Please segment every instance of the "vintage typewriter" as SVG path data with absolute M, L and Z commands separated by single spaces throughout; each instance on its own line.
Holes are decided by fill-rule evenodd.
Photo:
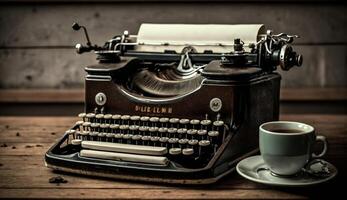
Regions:
M 79 114 L 79 119 L 45 155 L 45 162 L 48 167 L 57 170 L 104 177 L 159 182 L 190 184 L 202 184 L 213 183 L 232 171 L 239 160 L 256 152 L 258 147 L 258 126 L 265 121 L 279 120 L 279 110 L 280 75 L 274 72 L 279 65 L 284 71 L 302 64 L 302 56 L 296 53 L 290 45 L 296 36 L 282 33 L 275 35 L 270 30 L 266 31 L 263 25 L 199 25 L 177 24 L 142 24 L 137 35 L 130 35 L 128 31 L 116 36 L 101 46 L 91 45 L 86 28 L 75 23 L 72 28 L 76 30 L 83 29 L 87 39 L 87 45 L 76 44 L 78 54 L 95 50 L 98 63 L 86 67 L 85 88 L 85 112 Z

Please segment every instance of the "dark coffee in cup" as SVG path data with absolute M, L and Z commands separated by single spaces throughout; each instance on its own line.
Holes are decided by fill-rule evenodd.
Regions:
M 324 136 L 316 136 L 314 128 L 311 126 L 303 123 L 286 121 L 275 121 L 262 124 L 259 128 L 259 145 L 261 154 L 264 161 L 272 172 L 279 175 L 292 175 L 297 173 L 309 162 L 311 158 L 317 158 L 322 156 L 326 153 L 327 147 L 327 143 Z M 324 146 L 321 154 L 317 155 L 312 153 L 313 146 L 318 141 L 323 142 Z

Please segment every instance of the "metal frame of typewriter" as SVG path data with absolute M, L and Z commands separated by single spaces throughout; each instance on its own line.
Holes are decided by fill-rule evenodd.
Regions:
M 201 54 L 194 53 L 189 46 L 184 53 L 168 52 L 161 53 L 132 51 L 131 47 L 135 45 L 127 32 L 122 36 L 118 36 L 106 43 L 104 47 L 92 46 L 86 31 L 83 26 L 88 40 L 87 46 L 77 45 L 77 51 L 81 53 L 93 50 L 98 54 L 99 64 L 86 67 L 87 74 L 86 81 L 85 112 L 106 113 L 110 111 L 125 114 L 136 106 L 150 106 L 170 105 L 176 111 L 172 113 L 137 113 L 138 115 L 161 116 L 184 118 L 188 112 L 192 112 L 193 118 L 200 114 L 200 110 L 193 107 L 183 108 L 182 104 L 186 105 L 190 101 L 196 102 L 194 107 L 208 107 L 211 99 L 218 97 L 224 101 L 222 113 L 209 110 L 207 114 L 212 118 L 217 118 L 221 114 L 226 125 L 223 130 L 226 137 L 206 165 L 195 168 L 185 167 L 171 159 L 166 166 L 160 165 L 113 160 L 81 157 L 79 153 L 81 146 L 69 144 L 69 133 L 65 133 L 59 141 L 49 149 L 45 156 L 45 162 L 48 167 L 56 170 L 103 177 L 131 180 L 186 184 L 207 184 L 215 182 L 234 170 L 238 161 L 258 151 L 258 140 L 257 131 L 260 124 L 269 121 L 278 120 L 279 112 L 280 75 L 273 72 L 279 64 L 285 71 L 296 65 L 300 66 L 303 58 L 295 53 L 287 43 L 291 43 L 294 37 L 284 34 L 274 35 L 270 32 L 256 44 L 248 44 L 252 52 L 243 52 L 244 44 L 237 38 L 233 44 L 235 51 L 229 54 L 216 54 L 209 52 Z M 207 63 L 200 72 L 204 78 L 200 87 L 183 95 L 162 98 L 146 97 L 130 93 L 120 84 L 116 84 L 118 79 L 122 80 L 138 66 L 150 61 L 159 62 L 172 62 L 181 63 L 184 58 L 190 62 Z M 106 108 L 99 105 L 94 98 L 101 92 L 107 95 L 107 102 L 113 102 Z M 227 66 L 221 70 L 220 65 Z M 233 68 L 234 64 L 241 67 Z M 75 125 L 72 130 L 77 129 Z M 79 30 L 78 25 L 74 25 Z M 202 97 L 208 100 L 202 100 Z

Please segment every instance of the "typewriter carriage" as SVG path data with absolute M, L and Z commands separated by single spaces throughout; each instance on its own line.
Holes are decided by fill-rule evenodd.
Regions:
M 89 119 L 74 127 L 64 135 L 62 139 L 48 151 L 45 157 L 47 166 L 54 169 L 85 174 L 126 179 L 185 184 L 205 184 L 215 182 L 233 170 L 238 160 L 257 151 L 258 143 L 257 131 L 260 124 L 267 121 L 278 120 L 279 108 L 280 74 L 273 72 L 279 65 L 285 71 L 296 65 L 301 66 L 302 56 L 294 52 L 290 44 L 296 36 L 284 34 L 273 35 L 271 31 L 264 33 L 265 27 L 261 25 L 212 26 L 218 30 L 228 30 L 235 35 L 241 35 L 236 30 L 246 30 L 247 40 L 238 37 L 233 39 L 234 43 L 230 43 L 223 34 L 219 34 L 223 43 L 210 42 L 202 43 L 201 39 L 187 45 L 185 40 L 195 40 L 185 35 L 187 30 L 198 31 L 210 29 L 200 25 L 156 25 L 146 24 L 141 26 L 138 37 L 131 35 L 127 32 L 110 40 L 102 47 L 91 44 L 85 27 L 73 24 L 75 30 L 83 28 L 87 38 L 87 46 L 76 45 L 78 54 L 94 50 L 97 55 L 98 64 L 86 66 L 87 75 L 85 79 L 86 94 L 85 99 L 85 113 L 100 114 L 104 117 Z M 164 143 L 171 152 L 164 155 L 168 161 L 166 165 L 157 165 L 149 163 L 134 162 L 118 159 L 114 160 L 82 156 L 81 144 L 71 145 L 71 137 L 79 137 L 81 141 L 98 139 L 107 142 L 106 132 L 112 132 L 112 142 L 124 143 L 124 139 L 113 139 L 118 132 L 134 136 L 135 132 L 130 131 L 130 125 L 136 126 L 142 137 L 149 136 L 151 138 L 167 136 L 171 138 L 208 140 L 211 144 L 206 152 L 203 145 L 198 148 L 187 145 Z M 190 123 L 197 119 L 200 123 L 204 120 L 223 122 L 222 128 L 211 125 L 177 124 L 142 121 L 121 120 L 105 117 L 108 113 L 126 116 L 146 116 L 150 118 L 191 119 Z M 184 157 L 181 151 L 180 157 L 173 155 L 170 149 L 188 147 L 194 150 L 193 156 Z M 89 127 L 95 122 L 99 123 L 99 138 L 91 135 L 95 130 Z M 115 131 L 109 127 L 113 124 L 128 125 L 128 129 Z M 205 135 L 187 135 L 187 130 L 201 130 L 201 134 L 206 127 Z M 165 126 L 176 130 L 173 134 L 166 130 L 164 136 L 157 129 Z M 150 146 L 159 146 L 164 144 L 145 140 L 140 144 Z M 183 35 L 183 39 L 169 34 L 171 29 L 176 29 Z M 139 127 L 157 127 L 156 132 L 140 131 Z M 218 139 L 206 134 L 217 130 Z M 178 134 L 178 129 L 187 129 L 184 136 Z M 125 140 L 126 144 L 134 145 L 134 140 Z M 160 34 L 155 33 L 159 29 L 169 29 Z M 69 144 L 61 149 L 60 145 L 65 142 Z M 102 124 L 106 124 L 109 128 L 100 128 Z M 88 125 L 84 130 L 84 122 Z M 206 38 L 212 41 L 211 37 Z

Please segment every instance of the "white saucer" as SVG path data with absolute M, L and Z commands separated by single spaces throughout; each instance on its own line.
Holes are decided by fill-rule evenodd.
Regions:
M 277 176 L 270 171 L 260 155 L 256 156 L 250 157 L 239 162 L 236 168 L 238 173 L 245 178 L 255 182 L 261 183 L 269 185 L 282 186 L 306 186 L 313 185 L 325 182 L 331 179 L 337 175 L 337 169 L 331 164 L 325 161 L 320 159 L 316 159 L 310 162 L 307 167 L 297 174 L 289 177 Z

